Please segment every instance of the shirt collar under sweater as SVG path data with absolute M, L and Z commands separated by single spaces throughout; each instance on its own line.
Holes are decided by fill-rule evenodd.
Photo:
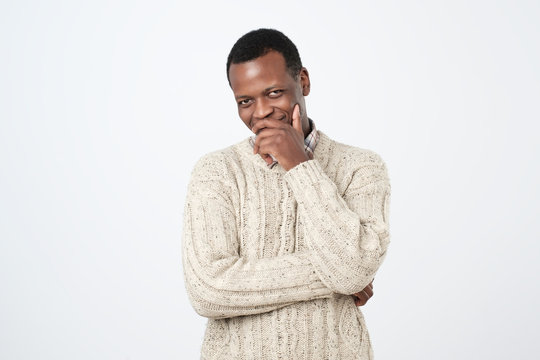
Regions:
M 314 157 L 312 156 L 319 139 L 319 134 L 312 119 L 308 118 L 312 131 L 305 137 L 304 142 L 304 149 L 310 158 Z M 271 154 L 270 155 L 273 160 L 274 161 L 267 166 L 272 169 L 278 162 Z M 253 148 L 256 139 L 256 135 L 252 135 L 249 140 L 252 147 Z

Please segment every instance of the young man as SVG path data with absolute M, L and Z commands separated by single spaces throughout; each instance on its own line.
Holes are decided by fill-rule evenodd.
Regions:
M 336 142 L 316 127 L 307 114 L 304 98 L 310 91 L 309 73 L 302 65 L 295 45 L 278 30 L 261 29 L 245 34 L 233 47 L 227 60 L 227 75 L 238 106 L 239 117 L 255 135 L 224 149 L 202 156 L 193 169 L 186 199 L 182 240 L 182 251 L 185 282 L 190 301 L 199 315 L 209 318 L 202 347 L 201 359 L 373 359 L 371 344 L 360 306 L 372 296 L 372 281 L 385 256 L 389 240 L 388 222 L 390 186 L 385 163 L 375 152 Z

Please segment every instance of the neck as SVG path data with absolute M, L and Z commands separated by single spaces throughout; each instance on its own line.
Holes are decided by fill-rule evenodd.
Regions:
M 311 122 L 309 118 L 308 119 L 306 129 L 305 131 L 304 129 L 304 139 L 311 133 L 312 129 Z

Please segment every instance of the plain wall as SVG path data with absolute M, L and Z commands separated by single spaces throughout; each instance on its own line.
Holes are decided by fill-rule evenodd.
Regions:
M 537 340 L 539 317 L 539 177 L 540 5 L 535 1 L 419 1 L 254 2 L 100 1 L 2 1 L 0 7 L 0 359 L 197 359 L 206 321 L 194 312 L 185 293 L 180 252 L 181 221 L 188 180 L 195 161 L 206 153 L 231 145 L 251 134 L 238 117 L 225 72 L 226 55 L 238 37 L 259 26 L 279 28 L 295 42 L 313 81 L 306 109 L 319 128 L 338 141 L 377 151 L 387 163 L 392 185 L 390 220 L 392 242 L 387 257 L 375 281 L 375 296 L 363 307 L 377 359 L 538 359 L 540 344 Z

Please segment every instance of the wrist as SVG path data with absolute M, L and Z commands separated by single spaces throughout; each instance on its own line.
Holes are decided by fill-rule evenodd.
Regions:
M 291 163 L 284 164 L 286 165 L 282 167 L 284 167 L 286 171 L 288 171 L 292 169 L 298 165 L 311 159 L 309 157 L 308 155 L 304 153 L 304 157 L 301 157 L 290 162 Z

